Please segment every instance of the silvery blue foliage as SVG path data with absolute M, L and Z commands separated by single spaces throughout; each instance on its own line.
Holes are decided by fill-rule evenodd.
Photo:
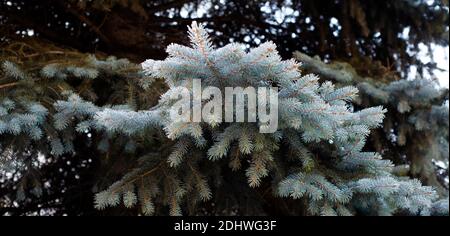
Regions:
M 254 188 L 261 186 L 264 181 L 273 180 L 273 193 L 278 196 L 304 200 L 307 205 L 308 213 L 314 215 L 349 215 L 358 214 L 389 215 L 406 212 L 413 215 L 448 214 L 448 203 L 437 201 L 437 193 L 430 187 L 422 186 L 420 181 L 400 178 L 390 174 L 393 164 L 378 153 L 365 150 L 367 139 L 372 129 L 381 127 L 386 110 L 382 105 L 356 110 L 352 106 L 360 89 L 381 101 L 395 103 L 402 114 L 410 112 L 412 107 L 435 98 L 429 85 L 419 81 L 401 81 L 382 88 L 376 88 L 368 84 L 357 86 L 337 86 L 330 82 L 320 83 L 317 75 L 300 73 L 300 63 L 294 60 L 282 60 L 273 42 L 267 42 L 249 50 L 240 44 L 232 43 L 220 48 L 215 48 L 204 27 L 194 22 L 189 29 L 190 47 L 174 44 L 167 46 L 168 57 L 164 60 L 147 60 L 141 67 L 148 77 L 140 79 L 139 84 L 147 90 L 156 79 L 162 79 L 169 88 L 160 98 L 158 105 L 145 110 L 135 110 L 129 105 L 111 105 L 99 106 L 75 93 L 63 93 L 62 98 L 50 105 L 54 113 L 48 116 L 48 109 L 37 103 L 21 104 L 5 99 L 0 103 L 0 135 L 28 135 L 33 139 L 47 141 L 54 157 L 73 152 L 72 136 L 92 131 L 98 134 L 97 149 L 105 153 L 121 145 L 113 142 L 118 139 L 123 140 L 125 153 L 132 154 L 146 146 L 140 145 L 151 137 L 159 141 L 158 152 L 146 152 L 139 158 L 138 165 L 109 187 L 96 194 L 94 207 L 101 209 L 122 204 L 128 208 L 140 204 L 142 213 L 148 215 L 155 214 L 155 207 L 167 206 L 171 215 L 181 215 L 188 205 L 212 199 L 214 194 L 210 181 L 213 175 L 201 170 L 200 163 L 212 166 L 225 162 L 234 172 L 243 169 L 249 187 Z M 226 87 L 261 87 L 276 86 L 279 90 L 279 124 L 277 132 L 265 134 L 259 132 L 259 123 L 232 122 L 228 123 L 213 119 L 200 122 L 182 122 L 171 120 L 169 111 L 175 102 L 172 95 L 180 94 L 180 85 L 193 93 L 191 85 L 194 78 L 202 80 L 202 86 L 213 86 L 222 90 Z M 115 73 L 130 66 L 129 61 L 112 58 L 102 61 L 90 57 L 84 67 L 49 64 L 39 72 L 46 79 L 66 80 L 72 77 L 91 80 L 96 79 L 103 73 Z M 444 119 L 448 114 L 448 108 L 435 106 L 431 115 L 411 113 L 410 120 L 419 129 L 426 128 L 429 123 L 434 121 L 449 124 Z M 10 77 L 18 80 L 27 77 L 14 63 L 4 63 L 3 68 Z M 49 120 L 56 131 L 43 135 L 42 125 Z M 352 73 L 340 73 L 338 77 L 345 82 L 351 81 Z M 333 70 L 327 70 L 331 76 Z M 130 78 L 136 74 L 130 73 Z
M 445 198 L 435 202 L 432 207 L 432 211 L 433 215 L 446 216 L 450 215 L 449 214 L 449 199 L 448 196 L 445 200 Z
M 4 61 L 2 64 L 2 68 L 5 73 L 5 75 L 12 78 L 17 80 L 28 79 L 29 77 L 18 65 L 12 62 L 8 61 Z
M 46 108 L 41 105 L 37 103 L 29 103 L 23 102 L 18 104 L 10 99 L 4 99 L 0 104 L 0 134 L 8 134 L 15 135 L 26 134 L 30 136 L 33 140 L 38 140 L 43 136 L 42 126 L 46 119 L 48 112 Z
M 237 170 L 242 168 L 238 156 L 248 156 L 250 165 L 245 172 L 250 187 L 257 187 L 272 172 L 275 159 L 282 158 L 277 152 L 284 143 L 288 143 L 288 148 L 293 150 L 294 159 L 301 161 L 287 172 L 293 172 L 278 184 L 278 195 L 284 197 L 303 198 L 308 201 L 310 214 L 323 215 L 350 215 L 358 211 L 373 214 L 394 214 L 401 210 L 407 211 L 411 214 L 429 214 L 436 195 L 432 188 L 422 186 L 417 180 L 400 180 L 389 173 L 393 165 L 376 153 L 364 151 L 365 141 L 371 130 L 380 126 L 386 110 L 381 107 L 374 107 L 356 111 L 350 109 L 349 102 L 356 97 L 358 90 L 352 86 L 336 88 L 330 83 L 320 84 L 317 75 L 301 75 L 299 69 L 300 64 L 293 60 L 283 61 L 278 54 L 274 43 L 268 42 L 248 51 L 238 44 L 230 44 L 217 49 L 213 46 L 203 26 L 193 23 L 189 30 L 191 47 L 172 44 L 167 48 L 168 58 L 162 61 L 147 60 L 143 65 L 145 71 L 151 77 L 164 79 L 170 89 L 162 96 L 158 106 L 148 111 L 116 111 L 104 110 L 97 113 L 95 121 L 106 124 L 106 129 L 130 135 L 139 132 L 151 125 L 164 129 L 168 138 L 177 141 L 167 159 L 171 168 L 182 168 L 189 149 L 204 152 L 212 162 L 228 157 L 232 169 Z M 257 125 L 252 123 L 216 123 L 205 121 L 198 123 L 190 122 L 174 123 L 166 116 L 173 102 L 170 95 L 179 93 L 179 85 L 191 89 L 192 78 L 200 78 L 203 86 L 230 87 L 264 86 L 275 84 L 280 88 L 279 105 L 279 130 L 274 134 L 262 134 L 258 132 Z M 143 168 L 138 168 L 135 174 L 131 173 L 105 191 L 98 194 L 96 200 L 98 208 L 118 205 L 118 188 L 124 189 Z M 327 154 L 334 161 L 325 166 L 321 164 L 321 160 L 309 154 L 313 145 L 324 146 L 336 150 Z M 204 179 L 199 190 L 208 200 L 211 193 Z M 174 193 L 174 201 L 178 202 L 184 197 L 185 189 L 181 187 Z M 205 147 L 205 131 L 211 132 L 213 144 Z M 123 191 L 125 204 L 136 203 L 135 198 L 125 199 L 129 193 Z M 171 207 L 171 212 L 178 214 L 180 210 L 178 204 Z M 376 199 L 367 202 L 363 199 Z
M 408 167 L 402 175 L 419 176 L 423 183 L 435 187 L 441 197 L 448 196 L 448 143 L 448 109 L 448 88 L 440 87 L 435 80 L 426 79 L 418 77 L 414 79 L 401 79 L 399 75 L 385 67 L 380 65 L 366 71 L 361 71 L 361 68 L 354 67 L 348 63 L 339 61 L 326 64 L 318 58 L 312 58 L 300 52 L 295 52 L 294 56 L 304 62 L 308 71 L 316 73 L 336 82 L 336 86 L 356 86 L 360 92 L 360 96 L 353 101 L 354 105 L 365 107 L 382 105 L 388 109 L 388 115 L 382 124 L 385 137 L 379 136 L 371 140 L 371 144 L 375 146 L 381 152 L 388 152 L 392 149 L 396 152 L 401 153 L 399 157 L 389 157 L 394 160 L 407 163 Z M 344 70 L 351 80 L 342 80 L 341 75 Z M 392 144 L 391 148 L 385 146 L 385 140 Z
M 145 131 L 145 129 L 151 126 L 158 126 L 160 118 L 158 110 L 154 111 L 142 111 L 136 112 L 129 109 L 116 109 L 107 108 L 95 113 L 94 121 L 97 126 L 103 128 L 109 132 L 117 132 L 130 135 Z

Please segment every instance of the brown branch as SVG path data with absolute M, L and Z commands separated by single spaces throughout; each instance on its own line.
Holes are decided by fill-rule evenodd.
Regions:
M 18 84 L 18 82 L 13 82 L 9 83 L 0 85 L 0 89 L 1 89 L 14 86 Z

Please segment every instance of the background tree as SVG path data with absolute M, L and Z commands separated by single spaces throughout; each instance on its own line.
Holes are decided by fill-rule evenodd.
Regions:
M 448 196 L 448 133 L 441 127 L 448 127 L 448 107 L 442 106 L 448 98 L 448 90 L 438 91 L 426 78 L 410 82 L 390 83 L 408 76 L 411 66 L 415 66 L 422 77 L 429 77 L 437 68 L 434 62 L 423 63 L 417 55 L 421 46 L 448 45 L 448 1 L 392 1 L 384 3 L 377 1 L 330 1 L 326 3 L 314 1 L 158 1 L 119 0 L 115 1 L 1 1 L 2 73 L 1 82 L 2 98 L 13 97 L 37 101 L 46 108 L 16 104 L 8 109 L 8 103 L 2 105 L 7 111 L 4 119 L 8 121 L 20 114 L 31 114 L 34 118 L 19 116 L 26 124 L 18 130 L 1 131 L 2 161 L 5 168 L 0 191 L 2 195 L 2 214 L 136 214 L 135 209 L 115 208 L 100 212 L 93 209 L 93 195 L 118 180 L 138 163 L 138 156 L 132 154 L 133 144 L 126 139 L 116 141 L 119 145 L 107 146 L 107 138 L 94 131 L 73 135 L 61 133 L 39 120 L 45 112 L 53 114 L 50 104 L 67 99 L 73 102 L 90 101 L 96 106 L 85 104 L 90 112 L 96 112 L 94 107 L 102 107 L 108 104 L 127 104 L 135 110 L 150 109 L 166 89 L 161 80 L 149 81 L 137 64 L 148 58 L 165 59 L 165 47 L 171 43 L 189 44 L 185 31 L 192 21 L 205 22 L 215 45 L 222 46 L 230 42 L 245 42 L 250 48 L 272 39 L 284 59 L 291 58 L 294 51 L 302 51 L 293 55 L 304 64 L 304 70 L 321 75 L 321 80 L 332 80 L 340 86 L 353 85 L 360 89 L 361 98 L 353 102 L 356 110 L 381 104 L 388 108 L 383 128 L 373 131 L 364 149 L 378 152 L 404 168 L 400 174 L 420 178 L 425 184 L 435 186 L 442 197 Z M 193 214 L 233 214 L 292 214 L 305 213 L 303 209 L 295 209 L 297 201 L 275 198 L 269 193 L 273 190 L 270 185 L 262 186 L 256 190 L 241 185 L 239 195 L 228 197 L 229 189 L 237 189 L 232 185 L 213 189 L 215 199 L 196 208 Z M 173 143 L 152 138 L 156 135 L 150 131 L 144 139 L 147 152 L 162 153 Z M 246 176 L 233 175 L 225 168 L 222 173 L 228 183 L 245 183 Z M 103 144 L 104 150 L 98 150 L 98 145 L 86 145 L 86 140 L 95 144 Z M 48 140 L 39 142 L 33 141 L 33 134 L 36 139 L 49 136 Z M 91 113 L 77 114 L 77 119 L 83 119 Z M 109 54 L 132 61 L 112 59 Z M 304 55 L 318 55 L 322 60 Z M 150 92 L 144 88 L 151 82 Z M 94 58 L 85 53 L 96 54 Z M 69 90 L 78 95 L 68 94 Z M 75 152 L 69 152 L 71 146 Z

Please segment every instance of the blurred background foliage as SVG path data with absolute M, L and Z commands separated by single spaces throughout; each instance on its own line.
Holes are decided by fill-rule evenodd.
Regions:
M 30 73 L 49 63 L 87 64 L 90 53 L 105 61 L 109 56 L 125 58 L 137 64 L 147 59 L 162 59 L 166 57 L 165 48 L 171 43 L 187 44 L 186 30 L 193 20 L 206 24 L 206 28 L 212 33 L 214 43 L 219 46 L 232 42 L 240 42 L 252 47 L 269 40 L 275 43 L 284 59 L 292 58 L 294 52 L 298 51 L 295 57 L 301 61 L 308 60 L 303 55 L 310 55 L 310 64 L 305 64 L 305 70 L 320 74 L 320 62 L 329 63 L 330 69 L 354 71 L 355 85 L 365 82 L 375 84 L 386 84 L 404 78 L 419 77 L 433 81 L 446 70 L 434 60 L 434 53 L 445 49 L 448 57 L 449 31 L 449 0 L 400 0 L 390 1 L 368 0 L 331 0 L 327 1 L 301 0 L 242 1 L 238 0 L 105 0 L 0 0 L 0 59 L 13 61 Z M 100 176 L 116 179 L 132 164 L 124 164 L 123 158 L 99 160 L 93 157 L 99 155 L 95 149 L 87 147 L 81 149 L 81 143 L 75 158 L 63 156 L 57 159 L 44 159 L 37 164 L 30 159 L 20 174 L 14 173 L 2 173 L 0 191 L 1 205 L 0 214 L 54 214 L 87 215 L 100 213 L 93 209 L 92 198 Z M 396 111 L 395 105 L 385 121 L 392 126 L 375 132 L 367 148 L 384 153 L 397 164 L 414 165 L 415 156 L 408 159 L 407 154 L 420 153 L 431 143 L 420 144 L 426 134 L 408 131 L 404 134 L 411 143 L 400 148 L 391 139 L 391 127 L 407 121 L 408 116 Z M 68 81 L 65 86 L 84 92 L 83 96 L 92 98 L 99 106 L 113 102 L 126 102 L 126 96 L 112 96 L 124 84 L 115 84 L 114 80 L 97 80 L 93 82 L 75 81 Z M 432 181 L 424 172 L 407 169 L 405 174 L 421 178 L 423 182 L 439 186 L 441 193 L 448 192 L 448 155 L 447 151 L 447 166 L 431 166 Z M 138 108 L 144 109 L 155 103 L 164 87 L 162 85 L 149 96 L 136 89 Z M 46 188 L 44 192 L 30 195 L 20 204 L 12 200 L 12 193 L 16 194 L 18 186 Z M 360 106 L 390 105 L 367 97 L 363 94 Z M 265 203 L 265 211 L 275 214 L 286 214 L 283 208 L 273 209 Z M 448 101 L 448 89 L 431 104 L 438 104 Z M 129 210 L 112 209 L 103 214 L 130 214 Z M 15 84 L 3 81 L 0 86 L 0 94 Z M 250 209 L 244 212 L 241 208 L 241 214 L 251 214 L 259 211 Z M 204 210 L 214 211 L 212 206 L 205 206 Z M 269 197 L 265 201 L 277 201 Z

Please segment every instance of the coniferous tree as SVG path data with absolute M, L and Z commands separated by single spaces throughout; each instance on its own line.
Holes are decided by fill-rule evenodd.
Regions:
M 371 129 L 379 127 L 386 111 L 381 106 L 355 110 L 348 104 L 357 97 L 358 88 L 351 86 L 337 88 L 330 82 L 319 83 L 319 77 L 311 74 L 300 75 L 299 64 L 293 60 L 283 61 L 278 54 L 275 45 L 269 42 L 248 51 L 242 45 L 232 44 L 216 49 L 212 44 L 204 28 L 193 22 L 189 32 L 192 47 L 171 44 L 167 49 L 169 57 L 162 61 L 147 60 L 142 66 L 148 77 L 137 78 L 135 82 L 145 89 L 149 89 L 149 83 L 162 78 L 169 89 L 161 97 L 157 106 L 138 111 L 131 100 L 126 104 L 109 104 L 100 107 L 67 89 L 60 93 L 65 99 L 57 99 L 47 108 L 39 104 L 17 108 L 11 99 L 4 99 L 4 134 L 21 136 L 31 144 L 55 157 L 76 152 L 71 141 L 76 133 L 94 132 L 101 138 L 92 143 L 101 152 L 121 152 L 139 156 L 138 164 L 119 180 L 103 191 L 96 194 L 95 203 L 98 209 L 121 204 L 129 208 L 139 205 L 143 215 L 162 214 L 178 215 L 184 212 L 195 214 L 196 206 L 202 201 L 209 201 L 214 194 L 209 183 L 216 183 L 215 189 L 221 187 L 223 166 L 234 171 L 244 171 L 249 186 L 256 189 L 264 180 L 271 180 L 271 188 L 275 196 L 304 200 L 299 202 L 309 215 L 340 215 L 363 214 L 386 215 L 398 213 L 417 215 L 444 214 L 447 210 L 441 201 L 435 202 L 439 195 L 430 187 L 423 187 L 419 181 L 399 178 L 390 173 L 393 166 L 391 162 L 383 159 L 378 153 L 362 150 Z M 174 102 L 171 94 L 179 93 L 179 86 L 190 88 L 193 78 L 200 78 L 203 84 L 223 89 L 228 86 L 255 87 L 271 84 L 279 87 L 279 129 L 273 134 L 262 134 L 257 131 L 260 124 L 244 123 L 223 123 L 219 120 L 210 120 L 202 122 L 180 122 L 169 117 L 169 110 Z M 87 81 L 95 79 L 103 73 L 117 73 L 130 68 L 129 61 L 111 59 L 105 62 L 89 57 L 83 66 L 48 64 L 39 70 L 44 82 L 38 81 L 46 88 L 52 88 L 44 83 L 46 79 L 58 87 L 69 77 Z M 33 83 L 32 75 L 22 70 L 14 62 L 6 61 L 3 65 L 4 76 L 15 83 Z M 19 161 L 13 153 L 27 152 L 28 145 L 18 150 L 15 143 L 11 143 L 3 150 L 11 150 L 13 161 Z M 146 149 L 149 135 L 162 144 L 159 150 Z M 396 90 L 403 82 L 397 82 L 386 89 Z M 14 93 L 14 98 L 20 101 L 26 99 Z M 127 77 L 134 74 L 125 70 Z
M 342 86 L 352 85 L 358 88 L 360 92 L 360 98 L 354 102 L 355 106 L 361 107 L 382 105 L 389 109 L 389 116 L 384 120 L 382 132 L 378 132 L 372 140 L 374 148 L 379 152 L 390 156 L 390 159 L 400 165 L 396 172 L 400 175 L 407 175 L 417 177 L 423 182 L 436 188 L 442 197 L 448 196 L 448 182 L 444 179 L 449 177 L 445 167 L 439 167 L 439 163 L 448 163 L 449 158 L 448 147 L 448 114 L 449 110 L 448 99 L 448 88 L 441 88 L 435 81 L 418 77 L 412 80 L 402 80 L 394 73 L 386 73 L 385 68 L 379 65 L 375 66 L 382 72 L 371 75 L 361 75 L 350 63 L 340 62 L 334 62 L 328 65 L 317 58 L 312 58 L 300 52 L 295 52 L 293 56 L 304 63 L 304 68 L 311 72 L 316 73 Z
M 1 46 L 0 67 L 0 214 L 180 214 L 258 215 L 265 214 L 340 214 L 421 214 L 448 215 L 448 90 L 439 89 L 428 79 L 403 80 L 410 65 L 417 66 L 420 75 L 437 68 L 434 62 L 423 64 L 416 55 L 420 45 L 448 45 L 448 1 L 398 1 L 381 4 L 377 1 L 353 1 L 341 0 L 325 5 L 312 1 L 229 1 L 224 7 L 214 7 L 221 1 L 127 1 L 17 1 L 0 2 Z M 220 122 L 216 120 L 185 126 L 169 120 L 166 112 L 171 103 L 170 94 L 178 92 L 174 86 L 186 83 L 185 73 L 198 76 L 211 85 L 243 86 L 269 83 L 285 92 L 280 108 L 283 124 L 274 135 L 260 135 L 254 124 Z M 204 29 L 197 27 L 210 59 L 219 74 L 211 74 L 210 69 L 198 63 L 207 61 L 195 41 L 191 48 L 172 44 L 168 48 L 169 57 L 163 61 L 149 61 L 141 65 L 106 55 L 98 50 L 139 62 L 146 58 L 160 59 L 167 57 L 162 50 L 171 42 L 186 44 L 185 28 L 192 20 L 207 21 L 208 32 L 213 36 L 208 42 Z M 246 69 L 239 69 L 259 52 L 270 57 Z M 293 56 L 302 64 L 281 60 L 273 45 L 264 40 L 273 40 L 282 58 L 290 58 L 294 50 L 302 50 Z M 230 79 L 215 81 L 216 75 L 233 74 Z M 197 17 L 196 10 L 200 7 L 206 11 L 204 17 Z M 286 9 L 282 21 L 273 13 Z M 289 65 L 303 71 L 301 75 L 292 68 L 276 74 Z M 294 89 L 304 92 L 296 97 L 287 92 Z M 351 121 L 367 112 L 367 120 Z M 341 150 L 353 145 L 354 152 L 347 153 Z M 81 53 L 77 50 L 95 52 L 95 56 Z M 249 77 L 232 73 L 243 70 Z M 320 55 L 324 61 L 306 56 Z M 229 41 L 246 43 L 228 45 Z M 216 55 L 225 55 L 222 62 Z M 416 178 L 429 188 L 410 178 Z M 178 71 L 177 78 L 170 71 Z

